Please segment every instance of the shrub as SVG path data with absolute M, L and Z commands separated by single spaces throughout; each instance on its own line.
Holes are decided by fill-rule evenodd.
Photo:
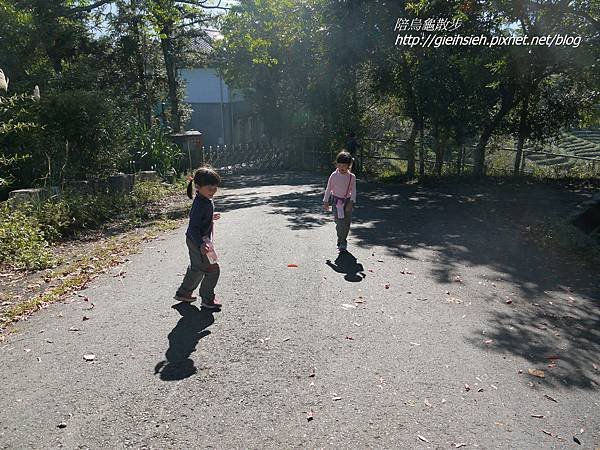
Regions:
M 51 267 L 56 263 L 43 232 L 39 225 L 26 210 L 21 208 L 12 211 L 6 202 L 0 209 L 0 263 L 9 265 L 17 269 L 37 270 Z

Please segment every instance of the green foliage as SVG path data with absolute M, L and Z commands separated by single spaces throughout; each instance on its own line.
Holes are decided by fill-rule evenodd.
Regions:
M 0 208 L 0 264 L 6 264 L 18 269 L 35 270 L 50 267 L 56 263 L 48 244 L 64 239 L 79 230 L 96 228 L 110 220 L 118 217 L 133 226 L 141 225 L 149 216 L 147 205 L 168 195 L 184 191 L 180 185 L 167 186 L 156 182 L 142 182 L 136 184 L 132 193 L 121 195 L 78 195 L 74 193 L 67 193 L 61 197 L 53 197 L 46 201 L 35 204 L 22 204 L 12 209 L 6 201 Z
M 36 270 L 51 267 L 56 261 L 49 248 L 44 233 L 38 223 L 28 213 L 27 209 L 21 209 L 11 210 L 8 204 L 5 203 L 0 209 L 0 263 L 9 265 L 17 269 Z
M 316 109 L 308 107 L 313 99 L 321 99 L 327 91 L 323 84 L 332 82 L 332 75 L 319 70 L 321 66 L 320 60 L 323 55 L 321 33 L 322 17 L 319 0 L 309 0 L 301 2 L 284 1 L 268 1 L 246 2 L 232 8 L 231 13 L 224 18 L 222 25 L 223 39 L 219 44 L 217 61 L 225 79 L 233 86 L 244 90 L 246 95 L 253 101 L 264 120 L 267 135 L 280 138 L 285 132 L 296 132 L 308 130 L 313 134 L 322 132 L 323 121 Z
M 35 114 L 37 110 L 37 102 L 31 95 L 22 94 L 5 97 L 0 96 L 0 167 L 2 175 L 0 179 L 0 189 L 6 190 L 16 180 L 15 169 L 18 165 L 31 158 L 31 151 L 28 145 L 34 138 L 39 129 L 35 119 Z
M 133 149 L 135 149 L 134 160 L 136 170 L 156 170 L 162 177 L 166 177 L 171 170 L 175 168 L 181 156 L 183 155 L 179 147 L 171 142 L 164 128 L 156 126 L 150 128 L 143 124 L 139 124 L 131 129 L 132 136 L 130 141 Z
M 49 178 L 58 185 L 65 179 L 82 179 L 111 174 L 126 166 L 129 158 L 127 143 L 127 130 L 129 123 L 127 118 L 104 92 L 96 91 L 74 90 L 43 96 L 41 102 L 40 121 L 43 125 L 43 131 L 40 138 L 45 144 L 41 150 L 49 162 Z

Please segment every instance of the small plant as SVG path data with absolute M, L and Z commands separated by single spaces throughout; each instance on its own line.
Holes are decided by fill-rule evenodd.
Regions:
M 148 127 L 147 125 L 141 124 L 133 129 L 132 145 L 136 148 L 134 159 L 135 170 L 156 170 L 165 179 L 168 174 L 176 165 L 182 154 L 181 149 L 170 141 L 168 136 L 163 128 L 159 126 Z
M 0 263 L 9 265 L 16 269 L 35 270 L 43 269 L 54 266 L 56 261 L 49 247 L 43 231 L 36 220 L 22 208 L 11 210 L 8 204 L 4 204 L 0 210 Z

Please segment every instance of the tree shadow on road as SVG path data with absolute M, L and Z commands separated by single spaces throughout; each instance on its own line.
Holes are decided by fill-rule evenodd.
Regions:
M 211 333 L 207 328 L 215 321 L 212 312 L 204 309 L 200 310 L 193 305 L 186 303 L 178 303 L 172 307 L 179 312 L 182 316 L 168 336 L 169 342 L 169 347 L 165 353 L 166 360 L 161 361 L 155 365 L 154 373 L 159 375 L 162 381 L 173 381 L 185 379 L 197 373 L 197 369 L 193 360 L 189 357 L 195 350 L 199 340 Z
M 358 263 L 357 258 L 349 252 L 341 252 L 333 263 L 329 258 L 326 262 L 326 264 L 338 273 L 344 274 L 344 280 L 351 282 L 361 282 L 366 276 L 364 273 L 364 269 L 362 264 Z
M 278 215 L 285 215 L 289 223 L 289 228 L 296 230 L 310 229 L 322 226 L 332 221 L 330 217 L 322 212 L 322 199 L 323 189 L 311 186 L 295 193 L 259 192 L 261 191 L 244 192 L 243 194 L 229 193 L 219 196 L 216 201 L 216 211 L 225 213 L 234 210 L 245 209 L 260 206 L 270 206 L 274 210 L 269 214 Z
M 482 181 L 442 185 L 387 185 L 359 183 L 358 199 L 350 235 L 351 245 L 368 250 L 378 247 L 399 258 L 411 270 L 413 264 L 425 265 L 427 273 L 414 273 L 430 284 L 438 285 L 442 291 L 455 283 L 457 277 L 476 293 L 468 301 L 485 305 L 487 340 L 493 340 L 494 345 L 485 345 L 486 350 L 521 357 L 534 366 L 557 365 L 549 368 L 545 383 L 592 390 L 592 380 L 600 385 L 598 355 L 600 351 L 600 278 L 596 269 L 569 251 L 560 252 L 555 245 L 543 246 L 535 226 L 569 216 L 578 204 L 589 199 L 589 193 L 556 186 L 537 184 L 514 184 L 488 179 Z M 330 223 L 329 217 L 321 212 L 323 186 L 309 177 L 304 187 L 302 176 L 290 183 L 284 178 L 268 180 L 277 183 L 298 186 L 295 192 L 264 185 L 249 198 L 237 197 L 242 203 L 234 203 L 225 208 L 249 207 L 257 204 L 273 206 L 272 214 L 285 214 L 290 229 L 313 229 Z M 465 330 L 472 345 L 482 347 L 481 330 Z M 516 299 L 509 310 L 502 295 L 510 294 Z M 548 356 L 561 356 L 557 363 L 549 362 Z M 493 281 L 505 290 L 496 290 L 490 285 Z M 230 200 L 237 200 L 232 189 Z

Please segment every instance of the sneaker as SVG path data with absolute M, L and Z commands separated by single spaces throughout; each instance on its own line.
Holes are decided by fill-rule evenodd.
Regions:
M 203 300 L 202 299 L 201 306 L 208 309 L 219 309 L 221 308 L 221 304 L 216 298 L 211 301 Z
M 182 294 L 178 292 L 173 298 L 178 301 L 182 302 L 191 303 L 197 300 L 197 297 L 194 296 L 190 293 L 186 294 Z

